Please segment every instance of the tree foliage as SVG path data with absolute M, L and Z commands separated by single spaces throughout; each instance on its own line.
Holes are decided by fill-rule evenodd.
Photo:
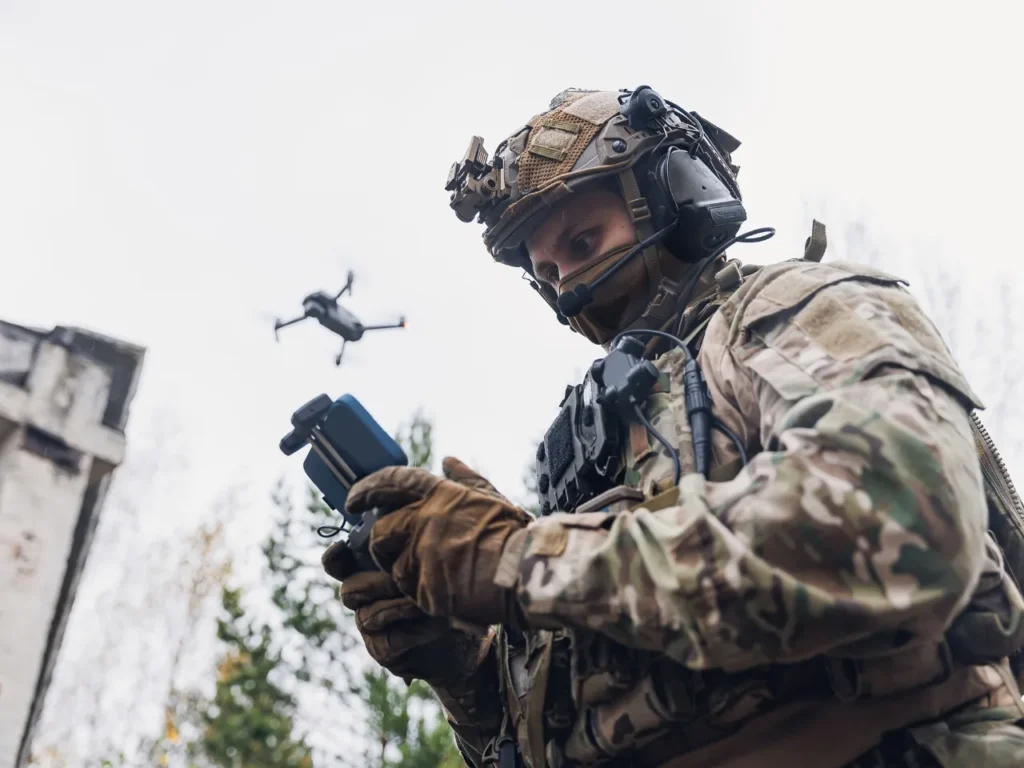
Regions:
M 312 768 L 311 751 L 302 739 L 294 737 L 296 706 L 295 697 L 274 680 L 285 670 L 280 648 L 267 624 L 259 625 L 249 618 L 241 603 L 241 590 L 224 588 L 222 595 L 223 616 L 218 622 L 218 638 L 228 646 L 218 669 L 216 692 L 204 715 L 206 727 L 202 737 L 203 753 L 214 765 L 230 768 L 249 766 L 253 768 Z
M 224 645 L 213 699 L 202 706 L 205 729 L 191 753 L 223 768 L 238 766 L 304 768 L 315 765 L 355 765 L 388 768 L 445 768 L 462 764 L 449 729 L 429 688 L 418 681 L 408 685 L 376 666 L 365 654 L 351 617 L 337 598 L 337 585 L 323 571 L 318 560 L 325 543 L 315 531 L 336 516 L 311 489 L 302 508 L 295 509 L 285 488 L 280 485 L 273 494 L 275 526 L 261 547 L 263 561 L 259 588 L 224 588 L 217 636 Z M 418 413 L 397 435 L 414 467 L 433 467 L 432 423 Z M 255 598 L 263 591 L 271 606 L 262 613 L 246 606 L 246 598 Z M 363 755 L 353 755 L 353 745 L 364 744 Z

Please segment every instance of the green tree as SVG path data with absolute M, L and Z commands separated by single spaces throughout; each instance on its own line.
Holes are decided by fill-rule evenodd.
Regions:
M 450 727 L 441 715 L 432 692 L 426 684 L 421 681 L 414 681 L 408 689 L 410 700 L 420 699 L 428 708 L 427 714 L 414 720 L 407 731 L 405 740 L 399 747 L 401 758 L 396 765 L 402 768 L 459 768 L 465 765 L 463 760 L 456 747 Z
M 226 645 L 213 701 L 206 707 L 207 727 L 198 750 L 217 766 L 269 766 L 356 765 L 342 750 L 361 734 L 359 719 L 353 716 L 355 688 L 352 668 L 358 641 L 351 619 L 337 598 L 337 585 L 326 576 L 318 562 L 325 543 L 315 530 L 337 516 L 310 489 L 305 505 L 296 510 L 287 489 L 280 483 L 271 494 L 275 513 L 273 529 L 261 546 L 262 566 L 260 583 L 245 591 L 224 589 L 218 636 Z M 246 597 L 258 604 L 261 592 L 269 598 L 259 622 L 241 607 Z
M 365 670 L 357 692 L 367 709 L 367 720 L 372 738 L 372 745 L 367 758 L 370 765 L 380 768 L 456 768 L 465 764 L 456 748 L 452 734 L 429 687 L 421 681 L 415 681 L 409 686 L 383 669 L 375 666 Z M 396 439 L 406 451 L 411 466 L 433 470 L 434 463 L 432 422 L 420 413 L 416 413 L 410 423 L 399 430 Z
M 296 509 L 287 490 L 280 484 L 271 495 L 276 514 L 273 529 L 261 548 L 263 566 L 260 585 L 246 589 L 224 589 L 218 636 L 225 646 L 213 700 L 202 707 L 206 726 L 199 743 L 189 751 L 220 767 L 253 766 L 367 765 L 382 768 L 452 768 L 463 765 L 450 731 L 430 688 L 418 681 L 408 685 L 376 666 L 365 654 L 351 615 L 338 600 L 338 585 L 323 572 L 319 560 L 325 544 L 316 529 L 336 521 L 337 513 L 327 507 L 312 487 L 302 508 Z M 396 435 L 414 467 L 433 467 L 432 423 L 419 412 Z M 262 591 L 269 595 L 269 617 L 260 620 L 242 605 Z M 352 744 L 367 744 L 366 754 L 359 759 L 352 753 Z
M 417 680 L 408 686 L 382 669 L 370 669 L 365 671 L 359 694 L 366 706 L 369 729 L 373 740 L 366 756 L 366 764 L 379 768 L 456 768 L 465 765 L 457 749 L 450 729 L 442 715 L 433 693 L 425 683 Z
M 206 728 L 203 737 L 203 753 L 215 765 L 230 768 L 312 768 L 311 748 L 294 736 L 296 708 L 295 697 L 274 681 L 284 665 L 271 628 L 266 624 L 253 621 L 241 605 L 241 590 L 224 588 L 222 592 L 222 605 L 225 616 L 218 621 L 218 637 L 229 649 L 220 662 L 214 700 L 205 713 Z

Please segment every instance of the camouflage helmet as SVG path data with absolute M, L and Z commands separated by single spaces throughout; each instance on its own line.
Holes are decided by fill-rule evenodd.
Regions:
M 490 159 L 481 137 L 474 136 L 462 161 L 452 164 L 446 184 L 451 206 L 462 221 L 484 223 L 484 243 L 496 261 L 533 272 L 523 243 L 561 200 L 599 180 L 615 179 L 641 242 L 679 213 L 657 176 L 654 160 L 680 148 L 701 167 L 701 173 L 732 202 L 741 198 L 731 154 L 740 145 L 737 140 L 702 117 L 663 99 L 648 86 L 633 90 L 607 91 L 568 89 L 555 96 L 548 107 L 503 141 Z M 550 286 L 532 283 L 557 313 L 557 295 Z M 678 248 L 667 242 L 668 249 L 688 262 Z M 645 261 L 652 262 L 654 245 L 644 253 Z

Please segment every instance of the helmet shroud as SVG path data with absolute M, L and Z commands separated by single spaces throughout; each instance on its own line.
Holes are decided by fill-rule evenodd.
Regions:
M 679 212 L 664 161 L 680 150 L 716 184 L 723 199 L 741 200 L 731 155 L 740 143 L 712 123 L 661 98 L 647 87 L 629 91 L 564 90 L 552 100 L 547 111 L 536 115 L 499 145 L 491 162 L 480 137 L 473 137 L 463 161 L 453 164 L 446 187 L 451 193 L 451 206 L 463 221 L 477 220 L 485 225 L 483 239 L 494 260 L 522 268 L 534 276 L 524 243 L 556 206 L 568 196 L 599 182 L 615 181 L 641 242 L 677 219 Z M 660 306 L 655 315 L 668 311 L 666 295 L 658 295 L 664 281 L 678 280 L 687 262 L 696 261 L 699 254 L 686 253 L 685 241 L 668 241 L 667 246 L 655 243 L 642 251 L 647 277 L 638 283 L 637 269 L 624 270 L 628 290 L 648 292 L 647 300 Z M 556 312 L 558 295 L 553 287 L 535 279 L 530 282 Z M 558 313 L 560 318 L 598 343 L 604 342 Z M 636 105 L 645 113 L 638 120 Z M 659 317 L 647 317 L 648 324 Z

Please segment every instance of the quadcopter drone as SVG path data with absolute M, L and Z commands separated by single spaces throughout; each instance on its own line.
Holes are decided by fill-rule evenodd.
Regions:
M 406 322 L 404 317 L 394 324 L 364 326 L 352 313 L 338 304 L 338 300 L 348 291 L 350 297 L 354 276 L 353 272 L 349 270 L 345 285 L 338 293 L 332 296 L 321 291 L 309 294 L 302 300 L 303 315 L 288 321 L 276 320 L 274 327 L 275 339 L 279 341 L 278 330 L 310 318 L 314 318 L 323 326 L 343 339 L 341 350 L 335 359 L 335 364 L 340 366 L 345 347 L 348 342 L 355 342 L 361 339 L 365 331 L 393 328 L 406 328 Z

